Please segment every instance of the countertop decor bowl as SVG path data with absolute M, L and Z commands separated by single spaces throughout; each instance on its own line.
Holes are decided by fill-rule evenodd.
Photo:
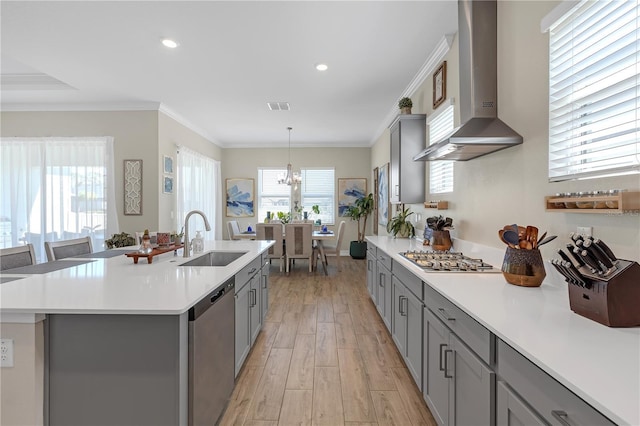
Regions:
M 529 250 L 525 249 L 516 249 L 507 247 L 501 270 L 507 282 L 515 285 L 527 287 L 537 287 L 541 285 L 546 275 L 543 260 L 540 251 L 536 249 Z

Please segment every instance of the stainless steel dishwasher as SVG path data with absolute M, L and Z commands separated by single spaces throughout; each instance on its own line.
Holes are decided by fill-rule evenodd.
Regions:
M 234 278 L 231 278 L 215 291 L 204 298 L 189 310 L 189 414 L 189 426 L 213 425 L 217 422 L 232 392 L 234 385 L 234 343 L 235 323 Z

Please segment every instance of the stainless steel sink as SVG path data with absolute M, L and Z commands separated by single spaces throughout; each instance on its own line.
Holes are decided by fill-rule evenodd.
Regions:
M 191 260 L 178 266 L 215 266 L 222 267 L 228 265 L 243 255 L 249 252 L 245 251 L 241 252 L 212 251 Z

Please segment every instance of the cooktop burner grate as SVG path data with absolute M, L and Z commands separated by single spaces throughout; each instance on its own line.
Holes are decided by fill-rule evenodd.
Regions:
M 500 272 L 500 270 L 493 268 L 493 266 L 485 262 L 481 259 L 475 259 L 465 256 L 460 252 L 423 251 L 410 251 L 401 253 L 401 255 L 426 271 L 435 272 Z

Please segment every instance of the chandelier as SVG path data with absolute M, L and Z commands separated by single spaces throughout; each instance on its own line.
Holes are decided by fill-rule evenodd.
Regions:
M 286 175 L 279 178 L 278 181 L 279 184 L 284 184 L 288 185 L 297 184 L 301 183 L 302 179 L 299 173 L 294 173 L 292 169 L 291 158 L 291 133 L 292 127 L 287 127 L 289 134 L 289 161 L 287 165 Z

